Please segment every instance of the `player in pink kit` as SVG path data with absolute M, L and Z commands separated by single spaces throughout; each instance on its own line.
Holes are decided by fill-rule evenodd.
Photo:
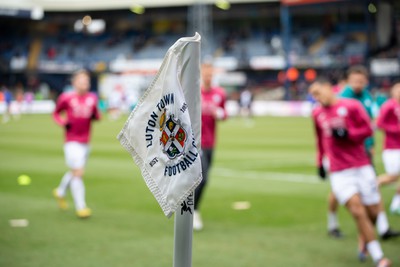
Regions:
M 331 82 L 322 78 L 318 78 L 310 87 L 310 94 L 322 105 L 314 109 L 312 114 L 317 138 L 317 162 L 319 169 L 323 168 L 322 162 L 324 154 L 328 157 L 330 164 L 330 179 L 332 190 L 340 204 L 345 205 L 353 217 L 359 232 L 360 238 L 364 243 L 373 260 L 378 267 L 391 266 L 391 262 L 384 256 L 380 244 L 377 240 L 374 230 L 373 222 L 375 222 L 379 212 L 380 195 L 375 177 L 375 173 L 364 147 L 364 140 L 368 137 L 372 135 L 372 129 L 367 113 L 358 101 L 350 99 L 338 99 L 332 89 Z
M 377 119 L 377 126 L 384 131 L 385 135 L 383 156 L 383 161 L 386 173 L 379 177 L 379 184 L 383 185 L 396 182 L 400 176 L 400 83 L 396 83 L 392 88 L 392 98 L 383 104 Z M 392 200 L 390 207 L 390 211 L 394 214 L 400 215 L 400 186 L 399 186 L 395 195 Z
M 83 180 L 84 169 L 89 152 L 90 131 L 92 120 L 100 120 L 100 114 L 97 108 L 97 104 L 98 100 L 95 94 L 89 92 L 90 86 L 90 78 L 89 73 L 84 70 L 78 70 L 72 77 L 72 81 L 73 91 L 61 94 L 57 102 L 53 117 L 56 123 L 65 129 L 65 139 L 64 150 L 66 162 L 69 169 L 64 175 L 59 186 L 53 190 L 53 195 L 58 201 L 59 207 L 64 210 L 67 209 L 67 203 L 65 199 L 66 192 L 69 186 L 74 200 L 77 217 L 84 218 L 90 217 L 92 211 L 86 206 L 85 195 L 85 188 Z
M 226 94 L 223 88 L 212 86 L 213 70 L 212 64 L 207 63 L 202 65 L 202 86 L 201 91 L 202 103 L 202 114 L 201 149 L 202 147 L 201 153 L 202 171 L 203 179 L 199 186 L 195 189 L 195 196 L 193 224 L 194 230 L 201 230 L 203 226 L 199 210 L 199 206 L 204 189 L 207 183 L 209 170 L 212 162 L 213 152 L 216 141 L 216 124 L 218 120 L 223 120 L 227 118 L 227 113 L 225 109 Z

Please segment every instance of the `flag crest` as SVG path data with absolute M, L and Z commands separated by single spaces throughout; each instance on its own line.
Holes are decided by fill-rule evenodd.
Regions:
M 161 207 L 165 215 L 169 217 L 178 209 L 189 194 L 195 189 L 202 179 L 201 173 L 200 146 L 200 55 L 200 36 L 196 33 L 194 37 L 181 38 L 169 49 L 154 80 L 130 115 L 118 137 L 122 146 L 131 154 L 135 162 L 139 167 L 146 183 Z

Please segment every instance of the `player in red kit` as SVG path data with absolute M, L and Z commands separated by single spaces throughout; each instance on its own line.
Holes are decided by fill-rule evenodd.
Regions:
M 203 225 L 199 210 L 199 206 L 203 192 L 207 183 L 209 170 L 212 162 L 213 152 L 216 141 L 216 125 L 218 120 L 223 120 L 227 118 L 227 114 L 225 107 L 226 95 L 224 89 L 220 87 L 216 87 L 212 85 L 213 73 L 213 67 L 211 63 L 202 64 L 202 82 L 201 93 L 202 101 L 201 105 L 202 109 L 201 154 L 202 170 L 203 177 L 202 181 L 195 191 L 195 196 L 193 224 L 194 230 L 202 230 Z
M 392 86 L 392 98 L 383 104 L 377 119 L 377 126 L 384 131 L 385 135 L 383 156 L 383 161 L 386 173 L 379 177 L 379 184 L 383 185 L 396 182 L 400 176 L 400 81 Z M 392 200 L 390 207 L 390 211 L 394 214 L 400 215 L 400 186 L 399 186 L 395 195 Z
M 89 73 L 84 70 L 79 70 L 72 77 L 72 81 L 73 91 L 61 94 L 57 102 L 53 117 L 56 123 L 65 129 L 65 139 L 64 150 L 66 162 L 69 169 L 64 175 L 59 186 L 53 190 L 53 195 L 58 201 L 60 209 L 67 209 L 67 204 L 65 197 L 67 189 L 70 188 L 74 200 L 77 217 L 84 218 L 90 217 L 92 211 L 86 206 L 85 195 L 85 188 L 83 180 L 84 169 L 89 152 L 90 132 L 92 121 L 100 119 L 100 114 L 97 107 L 98 100 L 95 94 L 89 92 L 90 86 L 90 78 Z
M 322 161 L 324 156 L 328 158 L 330 165 L 330 179 L 332 190 L 340 204 L 346 206 L 355 221 L 361 239 L 376 265 L 380 267 L 391 266 L 391 262 L 385 258 L 379 242 L 376 238 L 373 224 L 378 216 L 381 197 L 377 184 L 375 173 L 364 146 L 364 140 L 372 135 L 372 128 L 366 111 L 358 101 L 350 99 L 338 99 L 332 89 L 331 82 L 320 77 L 310 87 L 310 93 L 321 106 L 314 108 L 313 115 L 317 140 L 317 163 L 320 171 L 323 167 Z

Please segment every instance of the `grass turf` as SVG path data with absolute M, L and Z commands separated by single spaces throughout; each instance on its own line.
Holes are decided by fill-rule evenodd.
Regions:
M 146 187 L 134 162 L 115 138 L 125 121 L 110 122 L 106 119 L 94 126 L 92 149 L 85 176 L 88 203 L 95 213 L 89 220 L 80 220 L 75 217 L 72 206 L 68 212 L 59 211 L 51 195 L 52 188 L 56 187 L 65 170 L 62 146 L 62 131 L 52 121 L 49 115 L 32 115 L 0 126 L 0 266 L 14 267 L 53 266 L 97 266 L 136 266 L 140 267 L 172 266 L 173 234 L 173 219 L 167 220 L 153 197 Z M 333 240 L 326 236 L 326 199 L 329 188 L 328 182 L 320 182 L 315 175 L 314 158 L 314 142 L 311 121 L 307 118 L 279 118 L 267 117 L 255 119 L 252 123 L 233 118 L 219 125 L 219 143 L 216 151 L 209 184 L 202 205 L 202 214 L 205 225 L 204 231 L 193 234 L 193 267 L 217 266 L 222 267 L 251 266 L 364 266 L 356 260 L 357 243 L 355 226 L 347 212 L 341 207 L 339 214 L 341 224 L 346 236 L 343 240 Z M 395 267 L 400 265 L 399 251 L 400 239 L 382 243 L 386 255 L 392 259 Z M 9 219 L 29 219 L 29 226 L 25 228 L 10 228 Z M 236 201 L 250 201 L 251 209 L 241 211 L 233 210 L 231 204 Z M 30 186 L 17 185 L 17 176 L 27 174 L 33 179 Z M 387 187 L 382 190 L 387 206 L 394 191 L 394 187 Z M 393 227 L 399 229 L 400 217 L 388 216 Z M 376 156 L 377 172 L 383 172 L 380 156 Z M 378 134 L 377 155 L 380 155 L 382 136 Z M 68 197 L 71 207 L 73 201 Z

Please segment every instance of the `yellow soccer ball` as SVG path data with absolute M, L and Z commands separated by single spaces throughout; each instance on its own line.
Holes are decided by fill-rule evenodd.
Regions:
M 27 175 L 20 175 L 17 179 L 19 185 L 25 186 L 30 184 L 31 182 L 31 178 Z

